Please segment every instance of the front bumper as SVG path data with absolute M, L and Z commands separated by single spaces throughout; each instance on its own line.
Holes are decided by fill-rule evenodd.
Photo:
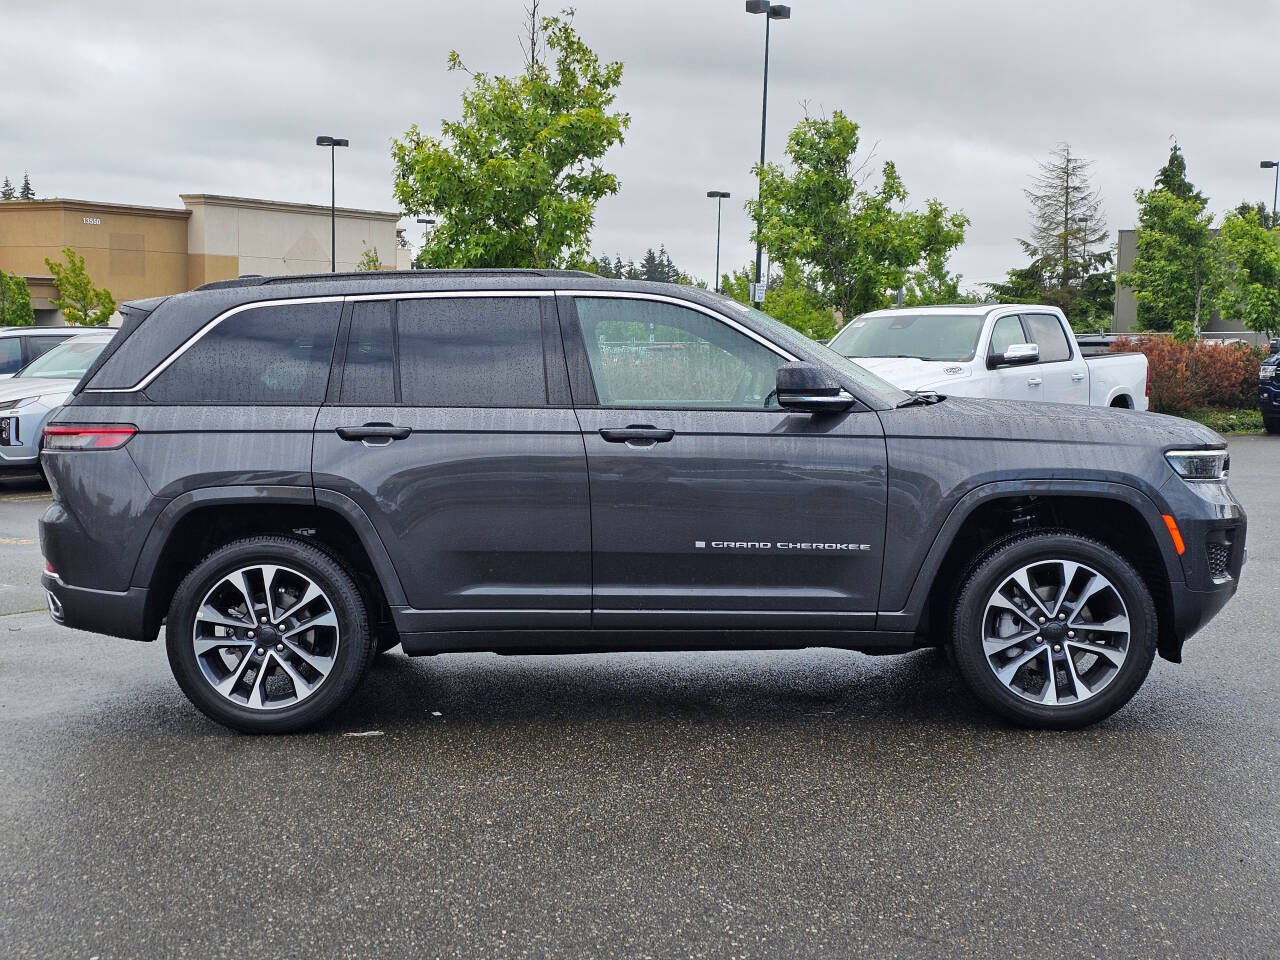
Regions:
M 16 409 L 0 410 L 0 470 L 29 470 L 38 468 L 43 427 L 55 407 L 43 400 Z
M 1161 623 L 1160 652 L 1165 659 L 1180 663 L 1182 645 L 1213 618 L 1236 593 L 1246 557 L 1247 516 L 1227 484 L 1189 484 L 1174 475 L 1162 488 L 1186 547 L 1179 559 L 1183 578 L 1170 577 L 1169 594 L 1172 610 L 1172 623 Z
M 1261 381 L 1259 387 L 1258 406 L 1263 415 L 1267 417 L 1280 417 L 1280 383 L 1273 381 Z
M 47 572 L 42 575 L 41 582 L 46 592 L 51 616 L 55 622 L 71 628 L 128 639 L 144 641 L 155 640 L 156 629 L 146 625 L 147 588 L 131 587 L 122 592 L 110 591 L 71 586 L 53 574 Z

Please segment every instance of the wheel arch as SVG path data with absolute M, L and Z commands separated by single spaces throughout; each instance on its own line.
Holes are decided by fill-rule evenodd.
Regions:
M 1136 567 L 1155 600 L 1160 631 L 1159 652 L 1163 658 L 1179 662 L 1181 645 L 1174 628 L 1174 611 L 1171 584 L 1184 581 L 1182 566 L 1155 504 L 1143 492 L 1123 484 L 1100 481 L 1012 481 L 988 484 L 971 491 L 954 506 L 922 563 L 903 610 L 879 614 L 878 629 L 913 631 L 922 639 L 945 628 L 962 577 L 991 543 L 1008 534 L 1052 527 L 1071 529 L 1098 540 L 1117 551 Z
M 155 637 L 177 587 L 188 570 L 219 546 L 248 535 L 275 534 L 298 536 L 325 549 L 352 571 L 370 603 L 370 624 L 390 623 L 390 608 L 406 603 L 402 585 L 381 539 L 369 518 L 353 500 L 337 493 L 292 486 L 232 486 L 191 490 L 172 500 L 155 521 L 134 567 L 131 584 L 147 588 L 145 632 L 148 639 Z

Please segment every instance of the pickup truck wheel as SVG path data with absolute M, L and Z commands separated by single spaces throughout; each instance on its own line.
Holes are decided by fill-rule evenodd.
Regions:
M 168 656 L 175 678 L 192 703 L 213 720 L 247 733 L 281 733 L 297 731 L 318 722 L 346 700 L 362 678 L 376 650 L 368 628 L 366 608 L 358 588 L 343 566 L 322 550 L 290 537 L 260 536 L 237 541 L 215 551 L 191 571 L 176 590 L 168 613 L 166 635 Z
M 1265 431 L 1269 434 L 1280 434 L 1280 418 L 1276 418 L 1264 417 L 1264 425 Z
M 1104 718 L 1129 701 L 1147 676 L 1157 647 L 1157 618 L 1149 589 L 1130 563 L 1107 546 L 1066 530 L 1017 535 L 997 545 L 972 567 L 958 594 L 952 640 L 958 667 L 977 697 L 999 714 L 1024 726 L 1065 729 L 1082 727 Z

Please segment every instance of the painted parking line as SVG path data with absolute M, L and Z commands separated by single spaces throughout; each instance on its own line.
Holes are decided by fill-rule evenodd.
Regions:
M 35 543 L 35 539 L 31 538 L 9 537 L 0 536 L 0 545 L 30 545 Z

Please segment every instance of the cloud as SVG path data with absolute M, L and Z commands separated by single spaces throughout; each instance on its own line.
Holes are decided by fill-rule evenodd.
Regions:
M 1092 161 L 1113 232 L 1134 220 L 1133 189 L 1148 185 L 1175 134 L 1187 154 L 1191 176 L 1221 210 L 1271 191 L 1257 160 L 1276 155 L 1269 38 L 1280 32 L 1280 5 L 1264 0 L 1046 4 L 928 0 L 865 4 L 828 0 L 792 0 L 793 19 L 773 24 L 767 153 L 779 160 L 787 131 L 806 111 L 842 109 L 861 124 L 865 146 L 896 162 L 916 203 L 933 196 L 968 213 L 974 223 L 953 265 L 972 281 L 997 279 L 1022 259 L 1014 238 L 1027 232 L 1024 189 L 1039 160 L 1061 139 Z M 149 0 L 115 3 L 21 0 L 6 5 L 0 52 L 0 171 L 17 180 L 27 168 L 40 194 L 177 206 L 179 192 L 211 192 L 324 203 L 329 195 L 328 157 L 313 145 L 316 133 L 346 136 L 353 145 L 338 155 L 339 203 L 392 209 L 389 141 L 416 122 L 428 131 L 456 113 L 465 76 L 444 71 L 448 50 L 458 49 L 474 70 L 517 70 L 523 0 L 474 0 L 460 4 L 378 0 L 355 5 L 327 0 L 187 4 Z M 608 157 L 623 190 L 599 206 L 593 250 L 632 257 L 663 242 L 681 267 L 709 279 L 713 265 L 715 210 L 705 191 L 725 188 L 723 265 L 744 264 L 753 256 L 743 203 L 755 193 L 750 168 L 758 153 L 764 21 L 744 13 L 739 0 L 701 0 L 663 5 L 576 0 L 578 27 L 600 56 L 626 63 L 620 103 L 634 118 L 626 143 Z

